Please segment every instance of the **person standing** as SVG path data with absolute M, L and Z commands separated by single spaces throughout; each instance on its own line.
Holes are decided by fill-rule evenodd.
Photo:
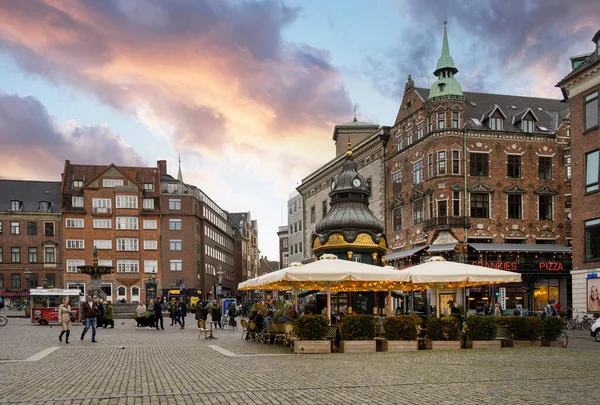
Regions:
M 183 297 L 180 297 L 177 309 L 179 320 L 180 326 L 181 324 L 180 329 L 185 329 L 185 319 L 187 312 L 187 307 Z
M 155 312 L 154 301 L 155 300 L 151 299 L 148 304 L 147 308 L 148 316 L 148 324 L 147 329 L 154 329 L 155 321 Z
M 62 330 L 59 336 L 59 341 L 62 342 L 62 338 L 65 333 L 66 335 L 65 343 L 69 345 L 70 332 L 72 328 L 71 313 L 71 307 L 69 303 L 69 297 L 64 297 L 63 301 L 58 309 L 58 318 L 62 326 Z
M 136 319 L 137 323 L 136 329 L 138 329 L 141 324 L 143 327 L 143 322 L 145 322 L 146 316 L 146 307 L 144 303 L 140 302 L 136 309 L 136 313 L 137 315 Z
M 154 304 L 155 318 L 155 326 L 158 331 L 159 329 L 159 323 L 160 325 L 160 330 L 164 330 L 162 302 L 162 298 L 160 297 L 159 296 Z
M 97 313 L 97 327 L 99 328 L 103 326 L 104 318 L 104 307 L 103 302 L 101 298 L 98 298 L 95 300 L 97 304 L 99 309 Z
M 178 323 L 179 323 L 177 313 L 178 303 L 176 297 L 172 297 L 170 302 L 168 303 L 167 308 L 168 311 L 170 315 L 171 321 L 171 326 L 173 326 Z
M 91 327 L 92 330 L 92 338 L 91 342 L 96 342 L 96 320 L 97 314 L 99 310 L 97 303 L 93 301 L 92 295 L 88 295 L 86 300 L 82 305 L 82 310 L 83 316 L 85 320 L 85 326 L 81 335 L 80 340 L 84 341 L 84 336 Z
M 500 306 L 497 302 L 494 306 L 493 311 L 493 315 L 494 317 L 498 317 L 502 316 L 502 314 Z
M 105 310 L 104 315 L 104 328 L 107 328 L 108 325 L 110 325 L 110 328 L 114 328 L 114 321 L 113 308 L 111 302 L 112 301 L 107 301 Z
M 218 324 L 219 329 L 222 329 L 221 320 L 222 315 L 221 312 L 221 307 L 216 299 L 214 299 L 211 306 L 210 310 L 211 314 L 211 319 L 214 326 L 215 328 Z

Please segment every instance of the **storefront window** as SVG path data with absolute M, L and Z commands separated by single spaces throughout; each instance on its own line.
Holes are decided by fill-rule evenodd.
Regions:
M 584 226 L 585 230 L 585 259 L 588 260 L 600 259 L 600 219 L 594 219 L 586 221 Z
M 554 301 L 559 302 L 559 279 L 543 279 L 535 282 L 534 301 L 534 311 L 542 311 L 544 306 L 551 300 L 556 300 Z

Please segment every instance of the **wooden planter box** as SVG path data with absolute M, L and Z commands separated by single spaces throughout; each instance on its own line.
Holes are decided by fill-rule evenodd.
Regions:
M 540 347 L 541 343 L 539 340 L 530 341 L 528 340 L 513 340 L 512 343 L 512 347 L 518 348 L 531 347 Z
M 460 350 L 461 348 L 461 341 L 457 340 L 458 341 L 427 341 L 426 345 L 426 349 L 429 350 Z
M 487 340 L 473 341 L 467 340 L 466 344 L 466 348 L 469 349 L 500 349 L 501 347 L 501 341 L 499 340 Z
M 328 340 L 296 340 L 294 343 L 294 353 L 299 354 L 327 354 L 331 353 L 331 342 Z
M 376 353 L 376 340 L 367 340 L 365 341 L 341 341 L 340 346 L 340 353 Z
M 541 346 L 546 347 L 563 348 L 563 342 L 561 341 L 552 341 L 542 340 L 541 342 Z
M 398 341 L 382 340 L 382 351 L 387 352 L 396 352 L 417 351 L 418 349 L 418 340 L 410 341 Z

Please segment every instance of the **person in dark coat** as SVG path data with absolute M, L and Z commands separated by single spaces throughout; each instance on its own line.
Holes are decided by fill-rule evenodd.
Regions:
M 185 319 L 187 312 L 187 307 L 185 301 L 184 303 L 183 297 L 179 297 L 178 309 L 178 313 L 180 326 L 180 329 L 185 329 Z
M 114 321 L 113 308 L 110 300 L 106 302 L 106 307 L 104 313 L 104 317 L 103 322 L 104 320 L 104 328 L 107 328 L 108 325 L 110 325 L 110 328 L 114 328 Z
M 87 299 L 88 300 L 81 305 L 81 309 L 83 316 L 85 320 L 85 326 L 81 335 L 79 339 L 83 341 L 85 335 L 90 328 L 92 329 L 92 342 L 96 342 L 96 336 L 97 314 L 99 310 L 98 304 L 93 301 L 92 295 L 88 295 Z
M 158 331 L 159 329 L 159 324 L 160 326 L 160 330 L 164 330 L 162 307 L 162 298 L 158 297 L 154 304 L 155 318 L 155 326 Z
M 219 329 L 222 329 L 221 320 L 222 315 L 221 311 L 221 307 L 217 300 L 213 300 L 212 303 L 210 313 L 211 311 L 211 318 L 215 328 L 218 324 Z
M 97 298 L 96 301 L 97 304 L 99 309 L 97 312 L 97 327 L 99 328 L 103 326 L 104 318 L 104 306 L 102 300 L 103 299 Z

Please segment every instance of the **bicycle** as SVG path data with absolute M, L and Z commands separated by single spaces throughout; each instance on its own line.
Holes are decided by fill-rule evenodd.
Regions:
M 8 322 L 8 318 L 6 316 L 2 315 L 0 315 L 0 327 L 3 326 L 5 326 Z
M 579 326 L 579 311 L 575 309 L 576 315 L 574 318 L 572 317 L 566 322 L 566 326 L 568 330 L 572 330 Z M 568 311 L 570 309 L 569 307 Z
M 568 336 L 564 330 L 561 330 L 561 331 L 557 339 L 557 340 L 562 342 L 562 347 L 565 348 L 567 347 L 568 343 Z

